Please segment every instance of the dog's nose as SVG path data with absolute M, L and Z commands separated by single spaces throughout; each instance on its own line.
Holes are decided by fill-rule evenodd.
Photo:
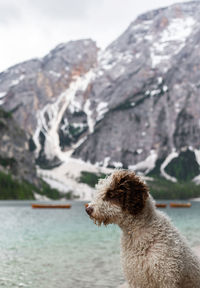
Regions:
M 85 207 L 87 208 L 85 209 L 88 215 L 91 215 L 94 209 L 92 207 L 88 206 L 89 207 Z

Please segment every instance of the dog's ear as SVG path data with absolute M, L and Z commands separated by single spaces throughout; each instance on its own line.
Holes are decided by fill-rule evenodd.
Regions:
M 123 208 L 131 214 L 135 215 L 140 213 L 143 209 L 145 205 L 146 200 L 148 196 L 148 188 L 146 184 L 142 181 L 140 177 L 138 177 L 135 173 L 131 172 L 130 171 L 127 177 L 128 179 L 121 185 L 124 185 L 124 188 L 126 192 L 126 200 L 124 204 L 123 202 L 124 207 Z
M 123 210 L 133 215 L 140 213 L 143 209 L 145 205 L 146 200 L 148 196 L 148 188 L 145 183 L 141 181 L 140 177 L 136 176 L 134 172 L 129 171 L 125 171 L 121 170 L 123 171 L 114 172 L 113 177 L 113 182 L 110 189 L 109 188 L 105 196 L 105 200 L 111 201 L 116 204 L 121 206 Z
M 124 197 L 124 191 L 125 187 L 122 185 L 127 179 L 127 175 L 124 174 L 123 176 L 121 175 L 120 175 L 119 171 L 113 173 L 112 182 L 104 197 L 104 200 L 115 202 L 115 203 L 120 204 L 120 203 Z M 120 172 L 122 172 L 121 170 Z

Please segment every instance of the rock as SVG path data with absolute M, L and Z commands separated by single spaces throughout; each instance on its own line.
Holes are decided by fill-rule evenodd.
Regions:
M 6 112 L 0 108 L 0 133 L 1 137 L 0 138 L 0 167 L 1 167 L 0 171 L 5 172 L 9 172 L 17 178 L 21 180 L 25 180 L 37 186 L 39 184 L 39 180 L 36 175 L 35 161 L 34 156 L 29 150 L 29 141 L 27 135 L 15 122 L 13 118 L 11 113 Z

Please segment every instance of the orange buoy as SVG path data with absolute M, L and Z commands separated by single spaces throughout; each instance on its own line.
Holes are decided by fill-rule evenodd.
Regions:
M 170 207 L 173 208 L 189 208 L 193 205 L 192 204 L 188 202 L 189 203 L 170 203 Z
M 67 208 L 71 208 L 71 205 L 69 204 L 63 204 L 65 205 L 61 204 L 32 204 L 32 208 L 57 208 L 55 209 L 60 208 L 62 209 Z

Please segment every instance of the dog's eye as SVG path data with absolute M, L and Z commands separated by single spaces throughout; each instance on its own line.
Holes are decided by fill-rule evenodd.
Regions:
M 110 199 L 111 198 L 114 196 L 114 192 L 110 190 L 111 191 L 108 191 L 107 195 Z
M 115 191 L 111 190 L 108 190 L 104 199 L 107 200 L 107 199 L 111 199 L 115 197 Z
M 128 178 L 128 176 L 124 176 L 126 177 L 121 178 L 119 182 L 119 185 L 125 182 Z
M 123 184 L 122 183 L 119 187 L 119 189 L 123 191 L 127 190 L 127 187 Z

